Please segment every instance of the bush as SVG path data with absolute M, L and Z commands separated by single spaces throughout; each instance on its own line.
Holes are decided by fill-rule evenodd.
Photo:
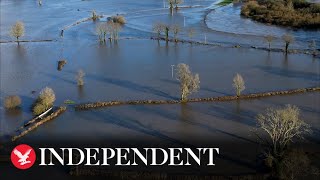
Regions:
M 59 60 L 58 63 L 58 68 L 57 68 L 60 72 L 64 66 L 67 62 L 68 61 L 61 59 L 63 60 Z
M 125 18 L 123 17 L 125 16 L 116 15 L 118 16 L 113 16 L 111 17 L 111 21 L 113 21 L 115 23 L 119 23 L 120 25 L 124 25 L 126 22 Z
M 11 109 L 16 108 L 21 105 L 21 100 L 19 96 L 13 95 L 15 96 L 7 96 L 4 101 L 4 107 L 7 109 Z

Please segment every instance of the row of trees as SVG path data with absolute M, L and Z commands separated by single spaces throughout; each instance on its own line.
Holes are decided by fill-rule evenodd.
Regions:
M 178 24 L 170 25 L 163 23 L 157 23 L 153 25 L 152 29 L 154 33 L 156 33 L 158 38 L 160 38 L 163 33 L 165 36 L 165 40 L 168 41 L 169 41 L 169 33 L 172 32 L 173 37 L 176 42 L 178 41 L 178 37 L 177 37 L 180 32 L 182 32 L 183 29 Z M 187 31 L 188 36 L 191 38 L 194 36 L 195 32 L 195 30 L 191 28 L 190 27 Z
M 295 40 L 295 39 L 292 35 L 288 34 L 284 34 L 282 37 L 283 42 L 285 43 L 285 47 L 284 49 L 286 54 L 288 53 L 289 45 L 293 43 Z M 315 40 L 312 40 L 310 41 L 308 46 L 311 51 L 312 55 L 315 56 L 318 54 L 317 45 Z M 268 36 L 264 37 L 265 40 L 268 44 L 268 48 L 270 52 L 271 49 L 271 44 L 275 39 L 275 37 L 271 35 L 266 35 Z
M 96 32 L 101 43 L 105 43 L 108 35 L 111 42 L 114 40 L 118 40 L 119 36 L 119 32 L 121 31 L 122 27 L 126 22 L 125 18 L 122 16 L 113 16 L 105 23 L 101 23 L 96 27 Z M 166 41 L 169 41 L 169 32 L 173 33 L 174 40 L 177 42 L 178 40 L 177 35 L 183 30 L 180 26 L 176 24 L 171 26 L 163 23 L 154 24 L 152 29 L 156 34 L 159 39 L 164 32 Z M 16 38 L 17 43 L 19 44 L 19 38 L 23 36 L 25 32 L 25 28 L 23 22 L 17 21 L 12 27 L 10 33 L 12 37 Z M 291 34 L 285 34 L 281 37 L 285 44 L 284 50 L 287 55 L 289 47 L 295 40 L 295 39 Z M 313 57 L 314 55 L 315 57 L 318 53 L 316 41 L 312 40 L 309 44 L 309 48 L 311 49 Z M 274 36 L 269 35 L 265 37 L 265 41 L 268 43 L 269 52 L 271 49 L 271 43 L 275 40 Z M 190 28 L 187 31 L 189 37 L 192 38 L 195 33 L 194 29 Z M 92 18 L 97 17 L 94 12 Z
M 284 40 L 285 46 L 285 52 L 287 55 L 288 51 L 289 45 L 295 41 L 293 40 L 295 40 L 293 36 L 289 34 L 284 34 L 282 37 L 283 42 Z M 276 38 L 270 35 L 267 35 L 265 38 L 265 40 L 268 44 L 269 52 L 271 49 L 271 44 L 275 39 Z
M 177 65 L 176 74 L 176 78 L 179 80 L 180 84 L 181 100 L 182 102 L 186 102 L 189 95 L 190 95 L 195 92 L 197 92 L 200 88 L 200 81 L 199 74 L 193 74 L 190 69 L 188 65 L 183 63 L 181 63 Z M 245 83 L 241 75 L 237 73 L 233 79 L 233 86 L 236 92 L 236 96 L 240 96 L 242 91 L 245 90 Z
M 121 31 L 122 27 L 126 22 L 125 18 L 122 16 L 112 16 L 107 22 L 103 22 L 98 25 L 97 24 L 96 33 L 98 36 L 100 44 L 101 43 L 106 43 L 106 39 L 108 39 L 112 42 L 113 40 L 117 41 L 119 37 L 119 32 Z M 109 34 L 109 38 L 108 37 Z

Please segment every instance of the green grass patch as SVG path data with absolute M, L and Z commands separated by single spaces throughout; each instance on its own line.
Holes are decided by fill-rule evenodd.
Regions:
M 71 100 L 66 100 L 65 99 L 64 104 L 75 104 L 75 102 Z
M 220 2 L 216 5 L 222 6 L 225 6 L 229 4 L 233 3 L 233 0 L 224 0 Z

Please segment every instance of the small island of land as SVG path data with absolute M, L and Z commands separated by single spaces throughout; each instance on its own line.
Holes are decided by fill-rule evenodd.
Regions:
M 250 1 L 244 4 L 241 10 L 241 15 L 263 23 L 267 23 L 271 24 L 284 26 L 297 28 L 320 29 L 320 4 L 314 3 L 309 2 L 305 0 L 260 0 L 258 1 Z

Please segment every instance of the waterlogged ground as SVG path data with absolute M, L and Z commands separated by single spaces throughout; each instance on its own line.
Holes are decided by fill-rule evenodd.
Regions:
M 202 89 L 191 97 L 205 97 L 233 95 L 232 78 L 238 72 L 244 77 L 246 84 L 245 93 L 250 93 L 319 86 L 320 74 L 319 60 L 303 54 L 290 54 L 286 56 L 282 53 L 264 51 L 247 48 L 226 48 L 231 45 L 240 44 L 244 46 L 259 46 L 264 47 L 263 38 L 268 32 L 280 38 L 287 30 L 296 37 L 295 48 L 307 47 L 308 40 L 320 37 L 319 32 L 297 31 L 262 24 L 239 18 L 239 7 L 235 6 L 217 7 L 214 0 L 187 0 L 185 6 L 193 6 L 193 8 L 183 8 L 171 15 L 162 1 L 146 0 L 131 2 L 127 0 L 104 1 L 100 0 L 84 1 L 77 0 L 65 1 L 44 1 L 40 8 L 35 1 L 19 0 L 14 1 L 0 0 L 1 16 L 0 37 L 1 41 L 11 40 L 9 34 L 10 26 L 17 20 L 25 21 L 26 35 L 21 39 L 30 40 L 52 39 L 52 42 L 23 43 L 19 45 L 12 43 L 1 43 L 0 79 L 1 103 L 6 95 L 19 95 L 22 99 L 23 104 L 20 110 L 6 112 L 1 104 L 0 129 L 1 139 L 6 139 L 14 134 L 15 129 L 33 117 L 30 108 L 42 87 L 49 86 L 55 91 L 57 100 L 55 106 L 63 105 L 64 100 L 72 100 L 78 103 L 92 102 L 102 100 L 171 99 L 179 99 L 179 83 L 172 75 L 171 65 L 182 63 L 189 64 L 193 72 L 199 73 Z M 67 112 L 56 119 L 43 125 L 20 140 L 24 142 L 55 140 L 80 142 L 88 140 L 92 142 L 101 140 L 119 144 L 133 145 L 137 142 L 147 142 L 149 146 L 163 144 L 169 144 L 177 146 L 195 146 L 203 144 L 248 144 L 257 146 L 257 141 L 252 131 L 256 125 L 255 116 L 267 108 L 291 104 L 297 105 L 301 110 L 301 117 L 311 125 L 314 133 L 308 136 L 308 142 L 319 145 L 320 139 L 320 97 L 319 93 L 304 94 L 236 102 L 206 103 L 196 103 L 184 105 L 122 106 L 79 112 L 74 111 L 72 106 L 68 106 Z M 98 22 L 89 21 L 66 29 L 63 38 L 59 37 L 61 29 L 65 28 L 81 19 L 89 17 L 94 8 L 98 14 L 108 15 L 123 14 L 128 22 L 123 28 L 119 42 L 114 44 L 100 45 L 94 32 Z M 206 36 L 207 42 L 220 43 L 222 47 L 158 42 L 149 39 L 153 35 L 151 29 L 154 22 L 178 23 L 185 29 L 193 28 L 197 31 L 192 40 L 203 41 Z M 254 172 L 253 163 L 256 155 L 252 152 L 250 162 L 232 161 L 232 166 L 243 167 L 242 172 Z M 79 90 L 74 77 L 80 68 L 85 72 L 84 87 Z M 68 61 L 62 71 L 57 71 L 57 61 L 63 58 Z M 231 164 L 228 159 L 239 159 L 229 150 L 222 163 Z M 178 38 L 189 39 L 187 33 L 183 31 Z M 278 39 L 273 46 L 282 47 L 281 43 Z M 231 167 L 225 171 L 232 171 Z

